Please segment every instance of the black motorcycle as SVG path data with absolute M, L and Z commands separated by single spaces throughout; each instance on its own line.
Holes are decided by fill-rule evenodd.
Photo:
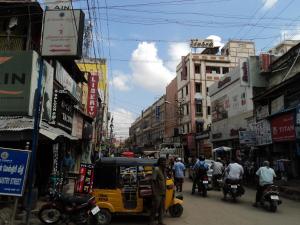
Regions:
M 95 197 L 87 196 L 81 197 L 83 196 L 67 196 L 57 192 L 50 193 L 50 201 L 41 207 L 38 214 L 40 221 L 46 224 L 55 224 L 61 222 L 67 224 L 71 222 L 78 224 L 101 224 L 100 208 L 96 204 Z
M 198 185 L 198 191 L 203 197 L 207 197 L 208 184 L 209 184 L 208 176 L 206 175 L 202 175 L 204 176 L 200 176 L 200 178 L 198 182 L 199 182 Z
M 278 204 L 279 206 L 282 202 L 279 197 L 279 190 L 277 186 L 273 185 L 270 185 L 266 187 L 263 193 L 260 204 L 265 208 L 271 211 L 272 212 L 276 212 L 277 210 Z
M 231 180 L 227 179 L 223 187 L 224 200 L 227 200 L 226 196 L 229 195 L 230 195 L 233 201 L 236 202 L 237 198 L 242 196 L 245 192 L 245 191 L 241 184 L 240 180 Z

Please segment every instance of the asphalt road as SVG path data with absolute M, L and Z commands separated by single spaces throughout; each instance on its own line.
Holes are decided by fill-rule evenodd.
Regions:
M 222 192 L 210 191 L 208 193 L 208 197 L 204 198 L 200 196 L 190 194 L 191 190 L 191 182 L 187 181 L 184 184 L 184 189 L 183 193 L 184 199 L 184 212 L 181 218 L 171 218 L 167 215 L 164 222 L 168 225 L 183 225 L 187 224 L 192 225 L 197 225 L 201 224 L 208 225 L 280 225 L 293 225 L 300 224 L 300 202 L 290 201 L 292 200 L 283 199 L 283 204 L 279 206 L 278 211 L 274 213 L 269 212 L 261 208 L 256 208 L 252 207 L 255 195 L 255 191 L 250 189 L 246 189 L 246 194 L 236 203 L 221 201 L 222 196 Z M 123 224 L 129 225 L 148 224 L 148 218 L 144 217 L 138 217 L 134 216 L 130 217 L 114 217 L 112 221 L 112 225 L 119 225 Z

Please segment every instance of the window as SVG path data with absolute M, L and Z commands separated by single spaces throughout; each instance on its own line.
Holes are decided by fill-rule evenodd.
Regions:
M 220 67 L 210 66 L 206 66 L 206 73 L 219 74 L 220 74 Z
M 184 96 L 184 91 L 185 90 L 181 89 L 181 98 L 185 97 Z
M 187 67 L 186 66 L 182 69 L 181 74 L 181 80 L 187 80 Z
M 207 106 L 207 114 L 210 115 L 211 115 L 211 107 L 209 106 Z
M 188 86 L 186 86 L 186 95 L 188 95 Z
M 206 93 L 207 97 L 209 94 L 209 89 L 210 88 L 206 87 Z
M 197 102 L 196 105 L 196 115 L 202 115 L 202 100 L 201 102 Z
M 229 71 L 229 67 L 225 67 L 221 68 L 223 69 L 223 74 L 227 74 Z
M 203 132 L 204 130 L 204 124 L 202 123 L 196 122 L 196 132 L 199 133 Z
M 195 73 L 200 74 L 200 70 L 201 68 L 200 64 L 195 64 Z
M 186 115 L 189 115 L 189 105 L 187 103 L 186 108 Z
M 187 133 L 191 132 L 190 131 L 190 124 L 187 124 Z
M 202 83 L 195 83 L 195 92 L 197 93 L 201 93 L 202 91 Z

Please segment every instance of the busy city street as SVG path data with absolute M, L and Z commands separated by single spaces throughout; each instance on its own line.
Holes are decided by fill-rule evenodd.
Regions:
M 167 215 L 164 222 L 168 225 L 196 225 L 200 224 L 211 225 L 282 225 L 294 225 L 299 223 L 300 217 L 299 210 L 300 202 L 284 199 L 282 205 L 279 206 L 277 213 L 272 213 L 261 208 L 255 208 L 252 206 L 255 196 L 255 190 L 247 188 L 244 196 L 235 203 L 229 201 L 225 202 L 221 200 L 223 196 L 222 192 L 212 191 L 208 191 L 208 197 L 204 198 L 197 195 L 191 195 L 191 187 L 192 183 L 187 180 L 184 184 L 183 197 L 184 195 L 184 214 L 179 218 L 171 218 Z M 119 225 L 123 224 L 130 225 L 148 224 L 148 217 L 122 217 L 114 217 L 111 224 L 115 225 Z

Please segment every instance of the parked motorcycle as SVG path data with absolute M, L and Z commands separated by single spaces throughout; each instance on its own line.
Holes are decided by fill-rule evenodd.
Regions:
M 100 224 L 101 220 L 100 213 L 100 208 L 96 204 L 95 197 L 88 196 L 84 197 L 78 196 L 67 196 L 57 192 L 50 193 L 50 201 L 41 207 L 38 214 L 40 221 L 46 224 L 55 224 L 61 222 L 67 224 L 71 222 L 78 224 Z
M 227 195 L 230 195 L 233 201 L 236 202 L 237 198 L 242 196 L 244 193 L 245 192 L 244 189 L 241 184 L 240 181 L 231 180 L 227 180 L 224 185 L 223 187 L 223 191 L 225 200 Z
M 207 197 L 207 192 L 209 183 L 208 176 L 206 175 L 202 176 L 201 176 L 199 180 L 198 188 L 198 192 L 204 197 Z
M 260 204 L 265 208 L 271 211 L 272 212 L 276 212 L 277 210 L 278 204 L 279 206 L 282 202 L 279 198 L 279 191 L 278 187 L 274 185 L 269 185 L 271 186 L 266 187 L 266 189 L 264 190 Z

